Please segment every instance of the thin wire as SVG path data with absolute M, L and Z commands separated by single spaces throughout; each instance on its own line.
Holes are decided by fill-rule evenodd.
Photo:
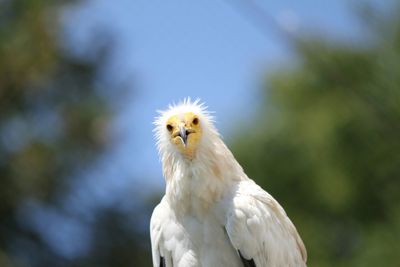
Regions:
M 271 30 L 288 45 L 292 45 L 297 40 L 297 36 L 292 32 L 284 29 L 272 16 L 265 12 L 263 10 L 255 1 L 251 0 L 223 0 L 227 4 L 246 20 L 257 28 L 258 28 L 260 32 L 268 37 L 271 37 L 269 29 Z

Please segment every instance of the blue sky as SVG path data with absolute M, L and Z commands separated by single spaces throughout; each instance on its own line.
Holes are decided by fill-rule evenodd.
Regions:
M 116 113 L 111 129 L 111 133 L 116 141 L 115 146 L 91 168 L 85 176 L 93 178 L 100 196 L 97 201 L 104 201 L 106 195 L 118 195 L 121 191 L 132 190 L 142 185 L 150 190 L 162 190 L 164 185 L 152 131 L 152 122 L 157 109 L 163 109 L 170 103 L 188 96 L 202 99 L 216 114 L 218 127 L 225 138 L 229 140 L 238 124 L 250 120 L 260 104 L 261 84 L 266 73 L 295 61 L 295 56 L 283 39 L 266 25 L 262 31 L 244 17 L 235 8 L 235 0 L 217 1 L 213 0 L 193 1 L 97 0 L 93 0 L 68 8 L 64 15 L 64 22 L 66 26 L 66 44 L 78 53 L 90 53 L 94 34 L 106 31 L 113 40 L 113 52 L 100 78 L 111 84 L 123 84 L 127 90 L 114 104 Z M 350 40 L 360 35 L 361 31 L 351 12 L 351 6 L 348 1 L 257 1 L 264 12 L 276 20 L 281 27 L 295 31 L 310 30 L 326 34 L 327 36 Z M 89 182 L 88 187 L 94 187 Z

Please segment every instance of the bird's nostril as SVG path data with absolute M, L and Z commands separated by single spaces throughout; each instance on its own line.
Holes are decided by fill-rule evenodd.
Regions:
M 186 135 L 186 136 L 190 134 L 191 132 L 188 130 L 185 131 Z

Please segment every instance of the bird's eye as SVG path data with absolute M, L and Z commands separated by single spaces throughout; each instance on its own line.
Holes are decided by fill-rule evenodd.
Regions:
M 172 132 L 173 128 L 174 127 L 170 124 L 166 124 L 168 125 L 166 127 L 169 132 Z
M 192 122 L 193 125 L 197 125 L 199 123 L 199 119 L 198 118 L 194 118 Z

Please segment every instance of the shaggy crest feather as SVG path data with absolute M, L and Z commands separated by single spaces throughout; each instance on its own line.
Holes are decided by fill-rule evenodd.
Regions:
M 155 127 L 153 131 L 155 133 L 156 143 L 161 159 L 165 153 L 172 153 L 176 152 L 176 148 L 169 142 L 169 134 L 165 127 L 168 119 L 172 116 L 189 112 L 191 112 L 198 115 L 204 126 L 203 129 L 205 132 L 204 136 L 221 137 L 217 130 L 214 126 L 215 119 L 212 115 L 213 112 L 207 110 L 208 107 L 198 98 L 196 100 L 192 101 L 190 97 L 185 98 L 177 104 L 170 104 L 166 110 L 156 110 L 160 114 L 155 119 L 154 123 Z

